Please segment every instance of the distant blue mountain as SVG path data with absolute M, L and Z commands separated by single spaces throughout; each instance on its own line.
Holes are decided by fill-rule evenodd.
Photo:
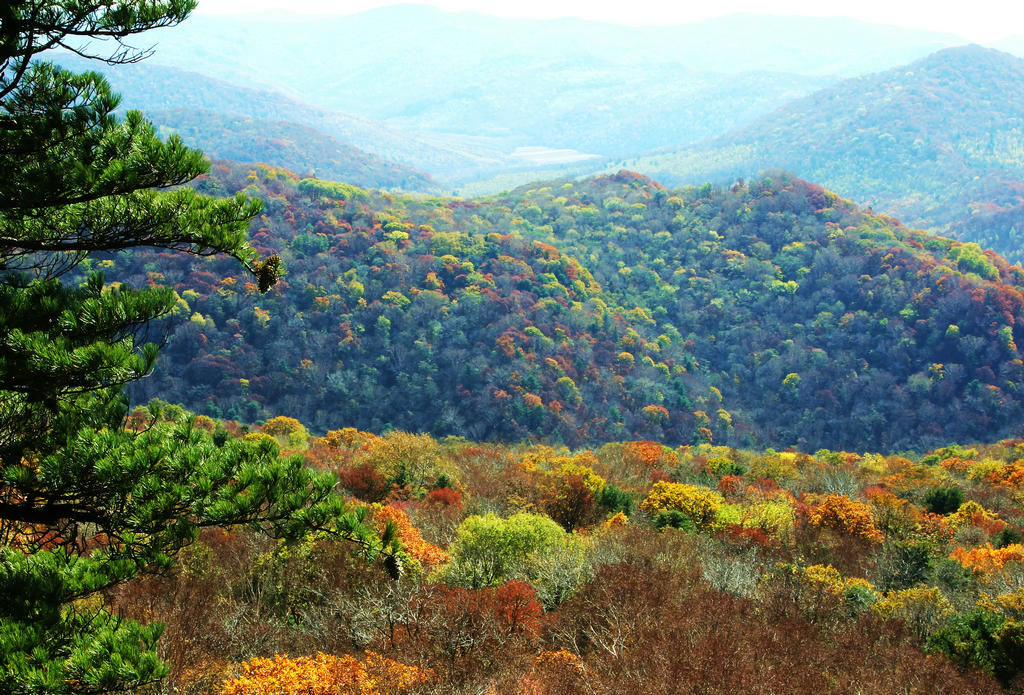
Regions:
M 396 5 L 353 15 L 312 17 L 295 15 L 195 16 L 173 31 L 159 30 L 144 38 L 156 43 L 155 61 L 242 84 L 269 86 L 320 108 L 347 112 L 436 138 L 455 135 L 482 138 L 507 153 L 520 146 L 541 146 L 621 157 L 648 149 L 683 144 L 725 132 L 844 77 L 895 66 L 965 40 L 952 35 L 872 24 L 847 19 L 738 15 L 674 27 L 626 27 L 580 20 L 512 20 L 472 13 L 451 13 L 419 5 Z

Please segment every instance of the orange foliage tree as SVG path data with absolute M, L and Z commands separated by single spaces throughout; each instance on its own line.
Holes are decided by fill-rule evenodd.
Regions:
M 427 569 L 446 563 L 450 558 L 449 554 L 441 548 L 423 539 L 421 533 L 412 523 L 407 513 L 398 507 L 390 505 L 372 504 L 374 525 L 382 532 L 388 522 L 393 522 L 396 529 L 398 539 L 412 558 L 418 561 Z
M 874 543 L 879 543 L 884 540 L 884 536 L 875 525 L 870 508 L 863 503 L 850 499 L 844 495 L 832 494 L 827 497 L 819 504 L 811 508 L 808 514 L 808 520 L 812 526 L 830 529 L 841 535 L 865 540 Z
M 605 480 L 594 472 L 590 466 L 573 463 L 563 463 L 557 470 L 549 471 L 543 485 L 544 491 L 541 501 L 545 512 L 568 531 L 596 521 L 600 512 L 598 504 L 598 496 L 605 485 Z
M 950 555 L 966 568 L 981 574 L 990 574 L 1000 572 L 1009 562 L 1014 562 L 1024 564 L 1024 545 L 1018 544 L 1013 544 L 1000 548 L 994 548 L 991 544 L 967 550 L 959 546 Z
M 657 442 L 644 440 L 627 442 L 622 445 L 622 465 L 642 479 L 649 479 L 651 474 L 657 471 L 668 471 L 678 465 L 679 459 L 673 450 Z
M 222 685 L 219 695 L 411 695 L 421 691 L 435 680 L 433 671 L 403 664 L 381 656 L 369 651 L 362 662 L 349 655 L 339 657 L 320 653 L 315 657 L 290 657 L 276 654 L 273 658 L 257 657 L 241 663 L 241 675 L 227 679 Z

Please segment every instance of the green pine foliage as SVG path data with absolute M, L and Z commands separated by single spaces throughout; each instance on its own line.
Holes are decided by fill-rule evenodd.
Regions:
M 7 693 L 98 693 L 128 691 L 159 680 L 168 672 L 154 651 L 161 627 L 123 618 L 104 601 L 110 590 L 142 574 L 167 572 L 177 553 L 207 527 L 245 524 L 290 539 L 316 529 L 356 543 L 372 556 L 390 543 L 390 529 L 378 539 L 334 492 L 335 476 L 310 471 L 299 457 L 281 458 L 274 442 L 221 441 L 222 447 L 183 414 L 172 422 L 151 421 L 145 429 L 126 428 L 127 402 L 122 387 L 152 371 L 158 347 L 146 340 L 149 324 L 172 310 L 178 301 L 174 291 L 156 286 L 134 290 L 88 270 L 93 254 L 143 246 L 199 256 L 221 255 L 241 264 L 262 292 L 276 283 L 279 258 L 262 259 L 247 241 L 247 228 L 262 204 L 243 195 L 216 200 L 188 188 L 165 189 L 188 181 L 209 168 L 202 155 L 174 138 L 163 141 L 136 111 L 119 120 L 111 114 L 119 101 L 97 73 L 74 74 L 31 59 L 44 49 L 83 37 L 113 37 L 112 62 L 125 62 L 142 57 L 120 42 L 125 36 L 181 21 L 195 5 L 190 0 L 114 3 L 96 0 L 55 3 L 31 1 L 4 4 L 0 40 L 0 256 L 0 596 L 0 691 Z

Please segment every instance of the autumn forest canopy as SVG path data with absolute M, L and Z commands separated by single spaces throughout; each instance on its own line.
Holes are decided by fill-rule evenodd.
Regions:
M 795 174 L 769 168 L 747 179 L 673 187 L 623 167 L 587 176 L 553 175 L 495 193 L 459 196 L 394 154 L 418 148 L 417 162 L 508 173 L 495 157 L 525 134 L 459 134 L 454 124 L 481 108 L 472 91 L 400 108 L 452 131 L 446 136 L 353 117 L 255 88 L 140 67 L 151 31 L 175 28 L 196 8 L 193 0 L 17 0 L 0 8 L 0 370 L 0 692 L 15 695 L 258 695 L 521 695 L 729 693 L 1017 694 L 1024 685 L 1024 353 L 1024 270 L 976 240 L 1014 240 L 1015 196 L 994 207 L 985 196 L 1016 188 L 1010 179 L 986 178 L 969 191 L 987 235 L 950 238 L 915 229 Z M 674 98 L 693 102 L 691 131 L 662 113 L 601 112 L 625 132 L 648 119 L 650 138 L 710 128 L 716 108 L 738 119 L 837 77 L 798 66 L 800 53 L 783 73 L 686 73 Z M 651 30 L 647 51 L 598 70 L 603 90 L 565 93 L 604 100 L 626 75 L 647 74 L 646 88 L 662 89 L 655 57 L 694 61 Z M 164 106 L 155 124 L 121 98 L 95 66 L 108 69 Z M 557 76 L 585 66 L 595 27 L 559 48 Z M 1009 66 L 1004 56 L 970 48 L 915 63 L 918 74 L 977 58 Z M 843 75 L 867 65 L 837 34 L 831 70 Z M 502 23 L 464 17 L 468 56 Z M 879 52 L 881 62 L 920 53 L 935 37 L 903 35 L 908 45 Z M 446 55 L 453 72 L 473 63 L 446 50 L 423 61 L 423 86 Z M 528 147 L 513 156 L 575 157 L 580 152 Z M 927 179 L 928 200 L 949 203 L 936 187 L 952 166 Z M 444 13 L 399 7 L 428 23 L 445 22 Z M 884 45 L 894 35 L 861 27 L 859 37 Z M 518 48 L 505 57 L 511 76 L 524 74 Z M 657 155 L 659 164 L 694 160 L 692 151 Z M 621 138 L 607 129 L 586 140 L 596 148 Z M 852 154 L 818 150 L 838 162 L 873 164 Z M 795 151 L 805 147 L 793 131 L 774 129 Z M 995 135 L 974 152 L 1010 148 Z M 887 94 L 922 93 L 886 82 Z M 267 66 L 270 82 L 292 67 Z M 281 25 L 281 47 L 296 27 Z
M 206 193 L 259 195 L 266 206 L 253 228 L 252 244 L 261 252 L 280 254 L 288 273 L 274 291 L 262 297 L 226 262 L 156 254 L 121 255 L 98 262 L 133 285 L 163 282 L 181 289 L 173 332 L 154 377 L 135 386 L 138 399 L 167 398 L 207 414 L 250 422 L 287 412 L 322 432 L 342 422 L 373 431 L 398 429 L 508 441 L 534 437 L 573 446 L 652 437 L 673 445 L 707 443 L 816 449 L 869 447 L 892 452 L 1010 436 L 1020 424 L 1022 271 L 978 246 L 932 237 L 860 209 L 832 193 L 784 174 L 768 175 L 741 186 L 670 189 L 630 172 L 578 181 L 553 181 L 486 198 L 466 200 L 384 194 L 298 176 L 278 169 L 220 164 L 195 186 Z

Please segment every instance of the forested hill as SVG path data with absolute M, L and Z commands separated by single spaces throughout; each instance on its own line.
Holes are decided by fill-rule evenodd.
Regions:
M 945 49 L 911 64 L 885 72 L 855 78 L 817 92 L 727 135 L 688 149 L 627 162 L 628 166 L 673 183 L 697 183 L 707 180 L 731 180 L 769 168 L 784 168 L 917 226 L 932 228 L 992 247 L 1016 262 L 1024 260 L 1024 249 L 1015 231 L 1024 220 L 1024 60 L 998 51 L 975 46 Z
M 560 181 L 479 200 L 399 197 L 296 176 L 280 169 L 219 166 L 197 185 L 206 192 L 259 194 L 267 208 L 252 230 L 257 248 L 282 253 L 289 273 L 272 295 L 260 296 L 223 262 L 155 254 L 106 260 L 114 277 L 171 284 L 181 291 L 180 311 L 156 375 L 135 390 L 136 400 L 158 395 L 206 412 L 249 421 L 275 414 L 293 415 L 320 429 L 350 426 L 379 431 L 389 426 L 485 439 L 536 436 L 573 444 L 633 438 L 788 446 L 893 450 L 1018 434 L 1022 420 L 1024 271 L 981 249 L 906 229 L 893 220 L 868 213 L 812 184 L 778 175 L 727 190 L 709 186 L 672 190 L 630 172 L 578 182 Z

